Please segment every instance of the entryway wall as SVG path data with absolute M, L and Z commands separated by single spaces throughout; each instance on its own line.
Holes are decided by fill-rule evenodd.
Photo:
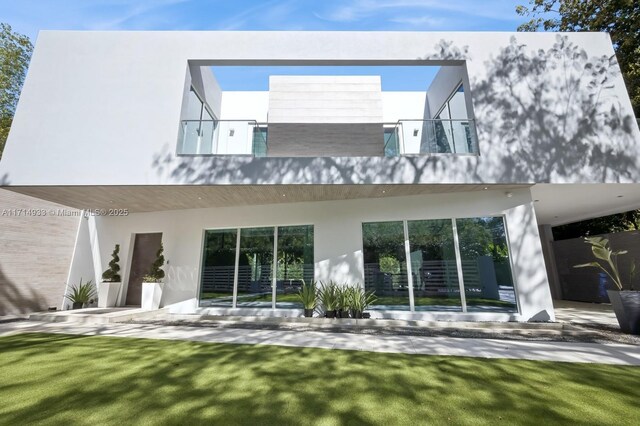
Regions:
M 122 271 L 129 271 L 131 259 L 132 234 L 141 233 L 162 232 L 166 260 L 163 305 L 168 305 L 196 298 L 198 294 L 204 229 L 297 225 L 314 225 L 315 279 L 352 283 L 364 283 L 362 247 L 362 222 L 433 219 L 459 217 L 504 216 L 507 230 L 522 319 L 553 320 L 553 310 L 536 221 L 529 189 L 519 189 L 506 195 L 504 191 L 494 190 L 449 193 L 403 197 L 392 197 L 316 202 L 295 203 L 138 213 L 123 217 L 95 217 L 101 263 L 106 265 L 115 244 L 121 244 L 121 259 L 128 259 L 121 264 Z M 122 278 L 128 283 L 128 272 Z

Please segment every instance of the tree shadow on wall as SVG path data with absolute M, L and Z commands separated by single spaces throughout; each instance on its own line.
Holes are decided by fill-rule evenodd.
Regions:
M 632 180 L 639 172 L 639 150 L 633 134 L 638 134 L 636 120 L 624 111 L 617 97 L 613 95 L 613 81 L 620 72 L 614 56 L 590 56 L 566 36 L 558 35 L 553 45 L 546 49 L 533 50 L 512 37 L 508 45 L 501 48 L 479 69 L 484 75 L 473 76 L 470 90 L 479 140 L 480 156 L 432 155 L 389 157 L 275 157 L 257 158 L 241 156 L 176 156 L 174 150 L 167 145 L 153 156 L 153 167 L 161 179 L 188 184 L 300 184 L 309 183 L 332 184 L 411 183 L 508 183 L 521 184 L 551 182 L 615 182 Z M 451 41 L 442 39 L 420 60 L 447 61 L 450 65 L 461 64 L 470 59 L 469 46 L 457 46 Z
M 588 56 L 587 52 L 569 40 L 567 36 L 558 35 L 553 45 L 548 49 L 531 50 L 512 36 L 509 45 L 501 49 L 497 55 L 486 63 L 487 79 L 473 82 L 472 96 L 478 132 L 481 143 L 481 154 L 494 161 L 491 165 L 498 179 L 506 181 L 522 181 L 547 182 L 564 178 L 580 179 L 597 182 L 618 181 L 632 178 L 639 173 L 633 131 L 636 126 L 633 116 L 624 114 L 619 99 L 612 95 L 613 81 L 620 73 L 615 56 Z

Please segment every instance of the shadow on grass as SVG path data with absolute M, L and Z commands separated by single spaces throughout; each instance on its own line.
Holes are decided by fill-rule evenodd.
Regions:
M 108 424 L 125 423 L 166 424 L 417 424 L 433 423 L 476 424 L 501 420 L 519 424 L 539 424 L 541 419 L 551 423 L 622 424 L 640 415 L 637 403 L 640 397 L 637 385 L 640 369 L 635 367 L 504 360 L 495 360 L 282 347 L 37 334 L 24 334 L 0 338 L 0 369 L 3 373 L 0 389 L 0 424 L 54 423 L 59 424 Z

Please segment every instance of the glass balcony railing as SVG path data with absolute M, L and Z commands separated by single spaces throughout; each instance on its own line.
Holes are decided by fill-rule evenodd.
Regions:
M 478 149 L 476 137 L 474 119 L 433 119 L 429 120 L 400 120 L 394 125 L 384 125 L 384 156 L 389 157 L 404 155 L 416 155 L 440 153 L 451 154 L 478 154 Z
M 249 155 L 259 157 L 266 156 L 267 150 L 266 125 L 261 125 L 252 120 L 183 120 L 181 124 L 178 148 L 178 154 L 189 155 Z
M 439 119 L 423 120 L 401 120 L 396 123 L 382 124 L 385 158 L 405 155 L 446 154 L 478 154 L 474 120 L 468 119 Z M 266 123 L 259 123 L 254 120 L 182 120 L 178 146 L 178 154 L 187 155 L 245 155 L 259 157 L 267 156 L 267 140 L 268 128 Z

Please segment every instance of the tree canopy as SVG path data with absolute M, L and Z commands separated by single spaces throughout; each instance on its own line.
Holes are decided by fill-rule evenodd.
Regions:
M 583 31 L 606 32 L 610 34 L 618 62 L 630 96 L 636 117 L 640 117 L 640 2 L 636 0 L 529 0 L 529 6 L 520 5 L 516 7 L 516 11 L 519 15 L 532 18 L 518 27 L 518 31 L 536 31 L 540 29 L 547 31 Z
M 17 33 L 13 31 L 10 25 L 4 23 L 0 23 L 0 158 L 3 151 L 12 121 L 30 59 L 33 47 L 28 37 Z
M 560 240 L 585 237 L 616 232 L 621 232 L 629 230 L 640 230 L 640 209 L 626 212 L 562 225 L 557 226 L 552 229 L 554 240 Z

